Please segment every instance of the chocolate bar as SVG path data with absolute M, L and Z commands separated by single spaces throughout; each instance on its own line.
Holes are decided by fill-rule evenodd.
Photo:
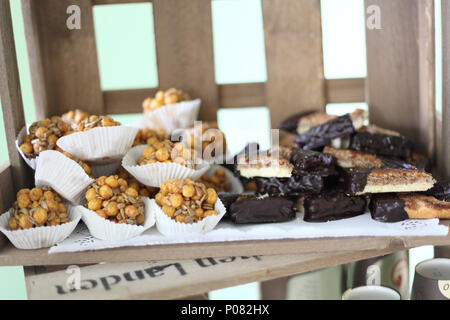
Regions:
M 281 122 L 277 125 L 277 128 L 285 131 L 291 133 L 296 133 L 299 120 L 315 112 L 313 111 L 304 111 L 295 114 L 287 118 Z
M 328 176 L 336 173 L 335 166 L 336 160 L 331 154 L 316 152 L 317 151 L 298 149 L 296 148 L 291 150 L 290 157 L 290 161 L 293 166 L 293 174 L 303 176 L 310 176 L 314 175 L 319 176 Z
M 350 115 L 346 115 L 333 119 L 323 124 L 314 127 L 294 139 L 294 142 L 298 144 L 299 147 L 303 149 L 310 150 L 316 149 L 324 146 L 330 144 L 333 139 L 341 137 L 355 132 L 352 121 Z
M 407 193 L 400 193 L 398 194 L 394 194 L 372 195 L 372 199 L 369 206 L 372 218 L 375 220 L 383 222 L 395 222 L 410 219 L 429 219 L 431 218 L 450 219 L 450 202 L 443 201 L 439 200 L 432 196 L 428 196 L 419 194 Z
M 342 174 L 345 191 L 351 195 L 358 195 L 368 193 L 408 192 L 419 191 L 425 191 L 433 187 L 435 181 L 432 176 L 432 175 L 424 171 L 417 170 L 397 169 L 375 169 L 353 168 L 343 169 Z
M 314 127 L 324 124 L 329 121 L 337 118 L 337 116 L 335 115 L 330 115 L 323 112 L 314 112 L 310 114 L 302 117 L 298 119 L 297 128 L 297 134 L 301 135 L 309 130 Z
M 258 155 L 254 158 L 246 156 L 238 158 L 237 169 L 242 177 L 248 178 L 257 177 L 277 177 L 284 178 L 291 177 L 292 173 L 292 166 L 288 160 L 280 156 L 276 156 L 269 154 L 265 155 Z
M 366 208 L 366 199 L 362 196 L 349 196 L 340 190 L 335 190 L 315 195 L 311 194 L 305 195 L 303 199 L 298 203 L 301 207 L 301 212 L 304 212 L 304 221 L 311 222 L 324 222 L 343 219 L 357 216 L 363 214 Z
M 219 194 L 218 196 L 220 200 L 223 204 L 226 210 L 224 217 L 230 217 L 230 210 L 231 206 L 238 198 L 242 196 L 241 194 Z
M 296 214 L 294 203 L 295 202 L 284 197 L 276 196 L 270 196 L 266 195 L 262 196 L 247 195 L 243 195 L 232 204 L 230 208 L 230 217 L 233 222 L 237 224 L 256 223 L 268 223 L 289 221 L 295 218 Z
M 338 149 L 326 146 L 322 152 L 332 155 L 337 159 L 337 163 L 340 167 L 345 168 L 364 168 L 368 169 L 379 168 L 411 169 L 417 169 L 415 166 L 406 162 L 396 158 L 384 157 L 349 149 Z
M 425 192 L 425 195 L 433 196 L 439 200 L 443 201 L 450 202 L 450 180 L 446 180 L 448 181 L 442 181 L 438 182 L 430 189 Z
M 294 175 L 290 178 L 273 178 L 275 177 L 267 178 L 254 178 L 257 186 L 256 194 L 264 194 L 275 195 L 282 194 L 291 196 L 296 195 L 300 195 L 306 193 L 317 193 L 322 191 L 324 187 L 324 181 L 323 177 L 317 176 L 300 176 Z
M 349 149 L 351 149 L 373 154 L 386 156 L 407 158 L 407 157 L 411 156 L 413 145 L 412 141 L 404 136 L 395 136 L 375 133 L 365 132 L 357 132 L 352 136 Z

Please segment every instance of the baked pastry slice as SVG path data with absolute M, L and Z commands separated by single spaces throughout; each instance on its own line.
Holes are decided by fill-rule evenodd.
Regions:
M 289 160 L 283 157 L 279 153 L 275 154 L 268 153 L 266 154 L 248 155 L 239 157 L 237 160 L 237 169 L 242 177 L 248 178 L 257 177 L 269 177 L 288 178 L 292 176 L 293 167 L 289 161 Z

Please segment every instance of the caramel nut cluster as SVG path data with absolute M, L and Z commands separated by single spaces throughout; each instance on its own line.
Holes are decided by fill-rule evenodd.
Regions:
M 133 146 L 143 145 L 147 144 L 151 144 L 157 142 L 161 142 L 167 139 L 168 139 L 168 137 L 164 129 L 158 129 L 154 130 L 147 128 L 143 129 L 140 129 L 137 134 L 134 141 Z
M 82 168 L 88 176 L 92 176 L 92 170 L 90 166 L 86 163 L 79 159 L 75 157 L 71 154 L 67 152 L 61 151 L 65 156 L 74 161 L 78 163 L 77 164 L 81 166 Z
M 57 116 L 54 117 L 35 122 L 29 127 L 29 134 L 25 136 L 20 147 L 21 151 L 29 158 L 35 158 L 42 152 L 46 150 L 58 150 L 56 143 L 59 138 L 73 132 L 69 130 L 69 125 L 63 121 Z
M 177 222 L 184 223 L 195 223 L 209 216 L 216 215 L 219 213 L 213 209 L 218 197 L 216 191 L 212 188 L 207 188 L 204 184 L 187 179 L 182 180 L 176 179 L 170 179 L 162 183 L 160 187 L 160 192 L 156 194 L 155 199 L 156 203 L 161 207 L 163 212 L 169 217 Z
M 217 191 L 222 192 L 227 192 L 231 190 L 231 184 L 229 180 L 226 176 L 225 174 L 225 170 L 222 168 L 218 168 L 218 170 L 217 168 L 212 176 L 211 176 L 205 173 L 197 181 L 204 184 L 207 188 L 213 188 Z
M 85 206 L 90 210 L 94 211 L 101 217 L 115 223 L 122 223 L 136 225 L 140 225 L 144 223 L 145 219 L 144 209 L 145 205 L 143 201 L 139 196 L 139 192 L 136 188 L 129 186 L 126 180 L 121 178 L 117 175 L 113 175 L 108 177 L 104 176 L 98 177 L 86 192 L 85 196 L 86 200 Z
M 37 187 L 32 189 L 23 189 L 19 190 L 16 196 L 16 201 L 13 205 L 13 211 L 11 217 L 8 221 L 8 225 L 11 230 L 26 229 L 43 226 L 55 226 L 70 221 L 69 217 L 67 213 L 67 207 L 62 201 L 61 197 L 49 187 Z
M 196 169 L 195 168 L 196 151 L 186 148 L 183 143 L 180 142 L 174 143 L 167 139 L 161 142 L 153 139 L 147 146 L 142 152 L 142 156 L 138 158 L 137 165 L 142 165 L 151 164 L 159 162 L 177 163 L 192 169 Z
M 184 101 L 188 101 L 191 100 L 190 96 L 186 93 L 181 90 L 175 88 L 171 88 L 165 91 L 159 90 L 155 95 L 155 97 L 149 97 L 143 101 L 143 111 L 146 112 L 150 111 L 155 110 L 165 105 L 169 105 Z
M 202 154 L 205 154 L 205 151 L 208 151 L 208 155 L 215 156 L 226 153 L 226 141 L 224 133 L 220 130 L 216 122 L 202 122 L 201 126 L 193 127 L 186 129 L 186 139 L 185 143 L 192 149 L 196 148 L 195 149 L 199 151 L 201 145 Z M 206 149 L 211 145 L 211 152 Z M 218 155 L 215 151 L 219 151 Z
M 80 132 L 81 131 L 86 131 L 96 127 L 104 127 L 119 126 L 122 124 L 119 122 L 117 122 L 112 118 L 108 116 L 104 116 L 90 115 L 89 117 L 83 120 L 77 124 L 76 131 Z
M 77 110 L 71 110 L 61 116 L 62 120 L 69 124 L 73 130 L 76 130 L 78 124 L 89 117 L 89 114 L 79 109 L 75 109 Z
M 151 198 L 155 198 L 154 197 L 159 190 L 159 188 L 146 186 L 142 184 L 131 176 L 123 167 L 121 167 L 117 170 L 116 174 L 121 178 L 127 181 L 129 187 L 131 187 L 137 190 L 140 196 Z

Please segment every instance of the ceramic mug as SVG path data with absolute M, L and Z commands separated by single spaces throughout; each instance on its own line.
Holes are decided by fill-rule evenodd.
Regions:
M 450 300 L 450 259 L 442 258 L 432 259 L 424 261 L 418 264 L 415 269 L 415 273 L 411 295 L 412 300 Z
M 367 286 L 362 286 L 346 290 L 342 296 L 342 300 L 400 300 L 401 298 L 399 293 L 395 290 L 387 287 L 374 285 L 369 285 Z

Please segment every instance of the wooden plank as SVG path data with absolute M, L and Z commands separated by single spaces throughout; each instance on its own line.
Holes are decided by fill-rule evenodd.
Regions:
M 0 0 L 0 94 L 2 106 L 3 119 L 11 169 L 11 173 L 14 183 L 7 186 L 15 190 L 29 185 L 31 174 L 29 169 L 17 151 L 15 141 L 18 134 L 25 124 L 19 76 L 17 62 L 10 8 L 9 0 Z
M 99 299 L 163 299 L 176 299 L 222 288 L 255 281 L 263 281 L 309 271 L 391 253 L 387 250 L 378 251 L 318 253 L 299 255 L 249 256 L 236 255 L 219 258 L 213 258 L 176 261 L 152 261 L 132 263 L 119 263 L 98 265 L 80 268 L 79 272 L 82 289 L 70 291 L 66 285 L 69 274 L 63 271 L 31 276 L 26 277 L 27 290 L 29 299 Z
M 366 29 L 367 55 L 367 100 L 369 104 L 369 118 L 372 123 L 398 131 L 407 136 L 411 137 L 416 143 L 419 152 L 433 154 L 434 140 L 434 70 L 433 55 L 434 39 L 433 35 L 434 15 L 432 0 L 365 0 L 365 6 L 375 5 L 380 8 L 381 24 L 381 29 Z
M 0 165 L 0 214 L 6 212 L 12 205 L 15 200 L 15 191 L 13 185 L 12 169 L 8 160 Z
M 398 251 L 425 245 L 450 245 L 450 234 L 446 236 L 432 237 L 354 237 L 332 238 L 304 239 L 262 240 L 201 243 L 190 243 L 167 245 L 157 245 L 141 247 L 125 247 L 113 249 L 67 253 L 48 254 L 48 249 L 28 250 L 27 251 L 16 249 L 9 243 L 0 249 L 0 265 L 54 265 L 87 264 L 103 262 L 129 262 L 149 260 L 186 259 L 209 257 L 217 257 L 233 255 L 268 255 L 314 253 L 334 251 L 349 251 L 382 250 Z M 441 224 L 449 226 L 450 221 L 442 221 Z
M 266 106 L 265 82 L 259 83 L 248 83 L 226 84 L 218 85 L 219 95 L 219 106 L 222 108 L 245 107 Z M 157 88 L 151 88 L 147 89 L 115 90 L 104 91 L 103 96 L 105 107 L 105 113 L 110 114 L 133 113 L 138 113 L 142 112 L 142 101 L 147 97 L 155 94 Z M 326 93 L 327 103 L 339 103 L 362 102 L 365 100 L 365 78 L 352 78 L 348 79 L 329 79 L 325 80 L 326 86 Z
M 301 111 L 314 109 L 325 110 L 325 86 L 323 70 L 320 0 L 262 0 L 262 6 L 264 27 L 267 74 L 266 93 L 267 105 L 271 112 L 271 119 L 273 127 L 288 116 Z
M 162 90 L 174 87 L 185 90 L 193 97 L 198 97 L 202 99 L 200 114 L 200 120 L 215 120 L 219 103 L 219 96 L 214 73 L 214 60 L 212 34 L 211 0 L 193 0 L 189 1 L 179 0 L 154 0 L 153 4 L 155 36 L 157 55 L 159 86 Z
M 100 87 L 99 73 L 93 21 L 92 0 L 45 0 L 39 1 L 39 5 L 31 4 L 32 0 L 23 0 L 24 17 L 32 19 L 25 24 L 25 29 L 28 39 L 32 39 L 29 49 L 31 65 L 33 92 L 39 97 L 46 96 L 47 104 L 40 103 L 36 105 L 39 117 L 60 114 L 70 109 L 79 108 L 93 114 L 103 114 L 103 97 Z M 69 30 L 66 23 L 69 16 L 66 12 L 69 5 L 78 5 L 81 11 L 81 29 Z M 42 76 L 40 72 L 44 72 L 45 93 L 42 92 Z
M 342 103 L 361 102 L 365 102 L 365 78 L 349 78 L 347 79 L 327 79 L 325 83 L 326 83 L 326 103 Z
M 442 1 L 442 46 L 443 50 L 442 54 L 443 60 L 443 89 L 442 87 L 443 97 L 442 113 L 441 120 L 442 126 L 440 143 L 442 147 L 442 151 L 440 164 L 441 172 L 446 178 L 450 179 L 450 1 Z
M 157 90 L 155 87 L 151 89 L 142 89 L 120 90 L 112 90 L 103 92 L 103 96 L 105 107 L 105 114 L 112 114 L 135 113 L 143 113 L 142 103 L 147 97 L 154 96 Z

